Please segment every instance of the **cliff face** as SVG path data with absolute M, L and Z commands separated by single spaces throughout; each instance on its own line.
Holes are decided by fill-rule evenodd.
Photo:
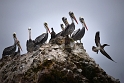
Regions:
M 113 77 L 108 75 L 99 65 L 95 63 L 94 59 L 89 56 L 84 48 L 82 43 L 79 44 L 79 43 L 74 44 L 74 42 L 69 42 L 69 45 L 65 45 L 64 42 L 65 44 L 64 38 L 59 38 L 55 40 L 53 40 L 49 43 L 42 45 L 38 50 L 31 53 L 27 53 L 20 56 L 15 56 L 12 60 L 9 56 L 5 59 L 2 59 L 0 62 L 0 83 L 119 83 L 121 82 L 117 79 L 113 78 Z

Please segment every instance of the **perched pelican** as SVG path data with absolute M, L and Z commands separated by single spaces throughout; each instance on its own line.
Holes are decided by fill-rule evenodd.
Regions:
M 50 34 L 50 31 L 48 27 L 48 25 L 45 21 L 44 26 L 46 29 L 46 33 L 44 33 L 39 36 L 35 39 L 35 45 L 39 45 L 39 46 L 46 42 L 46 41 L 48 38 L 48 30 Z
M 56 34 L 53 28 L 51 28 L 52 32 L 51 33 L 51 39 L 54 39 L 56 36 Z
M 95 38 L 95 42 L 97 47 L 93 46 L 92 49 L 95 53 L 96 51 L 98 55 L 98 53 L 99 49 L 101 53 L 109 59 L 115 62 L 105 51 L 104 48 L 106 46 L 111 46 L 107 44 L 105 44 L 101 45 L 100 42 L 99 32 L 100 34 L 99 30 L 98 32 L 96 32 Z
M 61 36 L 64 30 L 65 29 L 63 24 L 60 24 L 60 26 L 62 30 L 62 31 L 56 34 L 56 38 L 57 37 Z
M 72 21 L 72 23 L 70 24 L 68 24 L 67 18 L 63 17 L 62 20 L 66 26 L 66 27 L 62 35 L 64 36 L 68 35 L 72 36 L 71 35 L 75 29 L 75 27 L 74 20 L 75 20 L 77 24 L 78 24 L 78 23 L 75 17 L 73 12 L 69 12 L 69 15 Z
M 26 43 L 27 49 L 28 52 L 33 52 L 34 48 L 34 44 L 35 45 L 33 40 L 31 38 L 31 28 L 30 27 L 28 28 L 29 34 L 29 41 L 28 39 Z
M 22 50 L 21 46 L 18 40 L 17 41 L 16 33 L 14 31 L 13 37 L 14 41 L 14 45 L 7 47 L 3 50 L 2 58 L 3 57 L 7 56 L 5 55 L 10 55 L 15 53 L 16 49 L 16 44 L 19 48 L 20 49 Z
M 82 24 L 82 29 L 77 29 L 77 30 L 73 32 L 72 37 L 74 40 L 75 41 L 80 40 L 80 44 L 81 43 L 81 39 L 82 39 L 85 33 L 85 27 L 88 31 L 88 29 L 85 23 L 84 18 L 80 17 L 79 19 Z M 83 25 L 84 25 L 84 26 L 83 27 Z

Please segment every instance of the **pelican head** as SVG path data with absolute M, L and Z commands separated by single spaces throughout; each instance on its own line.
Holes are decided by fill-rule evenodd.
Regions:
M 78 23 L 75 16 L 73 12 L 70 11 L 69 14 L 72 19 L 74 19 L 77 24 L 78 24 Z
M 67 18 L 66 17 L 62 17 L 62 20 L 65 24 L 67 20 Z
M 64 25 L 62 24 L 60 24 L 62 30 L 64 30 Z
M 88 31 L 88 29 L 84 20 L 84 18 L 80 17 L 79 18 L 80 22 L 85 25 L 84 26 Z
M 53 31 L 54 31 L 52 27 L 51 29 Z
M 44 21 L 44 25 L 47 31 L 50 33 L 50 31 L 47 23 L 45 22 Z
M 66 17 L 62 17 L 62 20 L 66 26 L 69 24 L 67 18 Z
M 15 31 L 13 34 L 13 38 L 16 40 L 17 40 L 16 33 Z
M 16 33 L 14 31 L 13 35 L 14 39 L 16 37 Z
M 31 27 L 29 27 L 28 30 L 31 30 Z
M 80 17 L 79 18 L 80 22 L 83 23 L 84 22 L 84 18 Z

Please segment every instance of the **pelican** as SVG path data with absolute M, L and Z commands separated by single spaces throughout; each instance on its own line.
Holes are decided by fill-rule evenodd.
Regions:
M 62 30 L 62 31 L 56 34 L 56 37 L 62 36 L 62 34 L 64 30 L 65 29 L 63 24 L 60 24 L 60 26 Z
M 100 31 L 96 32 L 95 38 L 95 42 L 97 47 L 93 46 L 92 49 L 95 53 L 96 51 L 98 55 L 98 53 L 99 49 L 101 53 L 109 59 L 113 61 L 114 62 L 115 62 L 106 52 L 104 49 L 105 46 L 109 46 L 111 45 L 105 44 L 101 45 L 100 42 L 100 37 L 99 36 L 100 32 L 98 32 Z
M 27 40 L 26 45 L 28 53 L 29 52 L 33 52 L 34 48 L 34 44 L 35 45 L 33 40 L 31 38 L 31 28 L 29 26 L 28 30 L 29 34 L 29 40 Z
M 75 17 L 73 12 L 70 11 L 69 13 L 70 19 L 71 17 L 72 23 L 70 24 L 69 25 L 67 21 L 64 16 L 62 19 L 63 21 L 66 26 L 66 27 L 62 35 L 64 36 L 69 35 L 71 36 L 72 32 L 75 30 L 75 26 L 74 21 L 74 19 L 77 24 L 78 24 L 78 23 Z M 64 19 L 66 20 L 63 20 Z
M 48 37 L 48 30 L 50 34 L 50 31 L 48 27 L 48 25 L 45 21 L 44 26 L 46 29 L 46 33 L 44 33 L 39 36 L 35 39 L 35 45 L 41 45 L 47 41 Z
M 51 28 L 52 32 L 51 33 L 51 39 L 50 40 L 55 38 L 56 36 L 56 34 L 53 28 Z
M 2 57 L 5 57 L 6 55 L 10 55 L 15 53 L 16 49 L 16 44 L 19 48 L 20 49 L 22 50 L 21 46 L 18 40 L 17 39 L 15 31 L 13 34 L 14 44 L 12 46 L 6 47 L 3 51 Z
M 74 40 L 75 41 L 80 40 L 80 44 L 81 43 L 81 39 L 82 39 L 85 33 L 85 27 L 88 31 L 88 29 L 85 23 L 84 18 L 80 17 L 79 16 L 79 21 L 80 21 L 82 25 L 82 29 L 77 29 L 77 30 L 73 32 L 72 37 Z M 83 27 L 83 25 L 84 25 L 84 26 Z

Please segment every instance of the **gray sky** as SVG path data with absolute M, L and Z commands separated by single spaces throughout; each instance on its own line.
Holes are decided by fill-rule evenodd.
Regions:
M 28 27 L 31 27 L 32 31 L 32 39 L 34 39 L 45 31 L 45 29 L 43 25 L 44 21 L 48 23 L 49 28 L 53 27 L 56 32 L 57 32 L 61 31 L 60 24 L 63 23 L 61 19 L 63 16 L 67 17 L 69 22 L 71 22 L 70 18 L 68 14 L 69 11 L 73 11 L 79 23 L 78 26 L 76 23 L 76 29 L 81 28 L 83 27 L 79 21 L 80 16 L 84 17 L 84 18 L 89 30 L 87 31 L 86 32 L 84 37 L 82 41 L 87 52 L 100 66 L 101 67 L 110 75 L 121 80 L 121 82 L 124 82 L 124 60 L 123 62 L 124 56 L 124 27 L 124 1 L 122 0 L 94 0 L 90 1 L 86 0 L 52 0 L 51 2 L 48 0 L 20 0 L 22 1 L 16 0 L 0 0 L 0 44 L 0 55 L 2 55 L 2 52 L 4 48 L 8 46 L 13 45 L 13 38 L 12 36 L 13 32 L 17 32 L 17 36 L 21 43 L 23 50 L 22 54 L 26 53 L 26 42 L 28 38 Z M 94 39 L 96 31 L 100 31 L 101 43 L 101 44 L 106 43 L 107 43 L 111 46 L 105 48 L 106 52 L 118 63 L 115 63 L 109 60 L 104 56 L 101 53 L 97 54 L 93 52 L 92 51 L 92 46 L 95 45 Z

